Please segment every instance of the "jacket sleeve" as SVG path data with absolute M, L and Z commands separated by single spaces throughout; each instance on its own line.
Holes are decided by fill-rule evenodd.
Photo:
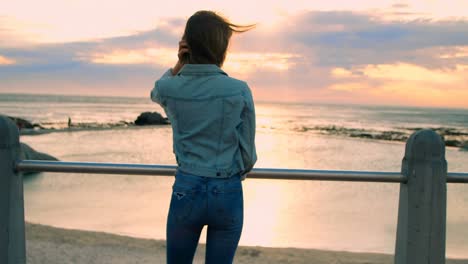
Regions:
M 252 170 L 257 160 L 256 148 L 255 143 L 256 122 L 255 113 L 255 109 L 253 99 L 251 92 L 249 88 L 247 88 L 247 92 L 245 94 L 245 106 L 242 112 L 241 116 L 242 122 L 242 126 L 240 130 L 240 146 L 241 154 L 244 166 L 244 171 L 241 173 L 244 175 Z
M 161 88 L 158 84 L 158 82 L 165 79 L 173 77 L 171 68 L 164 73 L 160 79 L 156 81 L 154 87 L 151 92 L 150 96 L 152 100 L 153 101 L 161 105 L 161 106 L 165 106 L 165 102 L 162 95 Z

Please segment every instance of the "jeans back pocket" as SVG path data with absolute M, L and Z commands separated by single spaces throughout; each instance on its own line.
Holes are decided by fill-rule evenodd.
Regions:
M 194 207 L 194 204 L 196 199 L 197 191 L 192 188 L 184 186 L 177 185 L 177 181 L 173 186 L 173 190 L 170 205 L 170 209 L 169 214 L 174 217 L 178 221 L 182 221 L 187 220 L 190 216 Z

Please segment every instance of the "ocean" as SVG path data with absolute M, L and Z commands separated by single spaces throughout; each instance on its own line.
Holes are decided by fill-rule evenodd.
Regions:
M 400 171 L 406 137 L 418 128 L 434 128 L 452 142 L 446 150 L 449 172 L 468 172 L 468 152 L 465 145 L 468 140 L 468 109 L 452 109 L 323 104 L 256 102 L 258 168 L 276 168 L 333 170 Z M 399 189 L 399 184 L 309 181 L 263 180 L 247 179 L 244 183 L 245 215 L 244 228 L 240 244 L 273 247 L 290 247 L 367 252 L 393 253 L 395 245 Z M 164 114 L 161 108 L 146 98 L 101 97 L 15 94 L 0 94 L 0 114 L 24 118 L 45 128 L 21 135 L 21 140 L 37 150 L 48 153 L 64 161 L 113 162 L 176 165 L 172 151 L 172 134 L 170 126 L 152 126 L 138 127 L 130 125 L 141 112 L 156 111 Z M 58 173 L 42 173 L 24 178 L 25 201 L 25 217 L 27 221 L 59 227 L 107 232 L 146 238 L 165 239 L 165 225 L 173 177 L 162 176 L 101 175 Z M 448 184 L 447 231 L 447 257 L 468 258 L 468 184 Z M 73 129 L 68 128 L 69 117 Z

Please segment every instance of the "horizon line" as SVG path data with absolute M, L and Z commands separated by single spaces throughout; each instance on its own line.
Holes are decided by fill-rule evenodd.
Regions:
M 462 107 L 458 106 L 454 107 L 446 106 L 433 106 L 415 105 L 411 105 L 383 104 L 368 103 L 336 102 L 329 102 L 307 101 L 276 101 L 270 100 L 258 99 L 253 101 L 257 103 L 264 104 L 280 104 L 303 105 L 309 104 L 324 105 L 328 105 L 359 106 L 383 107 L 404 108 L 434 109 L 464 110 L 468 110 L 468 106 L 466 107 Z M 151 97 L 123 95 L 118 95 L 78 94 L 50 93 L 46 92 L 42 93 L 14 92 L 1 92 L 0 90 L 0 95 L 18 95 L 41 96 L 51 96 L 74 97 L 81 97 L 114 98 L 141 99 L 149 98 Z

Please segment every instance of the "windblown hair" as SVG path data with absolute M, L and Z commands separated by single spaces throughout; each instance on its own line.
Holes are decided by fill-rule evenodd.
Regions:
M 226 19 L 212 11 L 198 11 L 187 20 L 183 38 L 188 44 L 190 52 L 185 60 L 186 63 L 195 64 L 215 64 L 221 67 L 225 59 L 229 41 L 233 33 L 240 33 L 245 32 L 255 27 L 255 25 L 248 25 L 244 26 L 233 24 Z

